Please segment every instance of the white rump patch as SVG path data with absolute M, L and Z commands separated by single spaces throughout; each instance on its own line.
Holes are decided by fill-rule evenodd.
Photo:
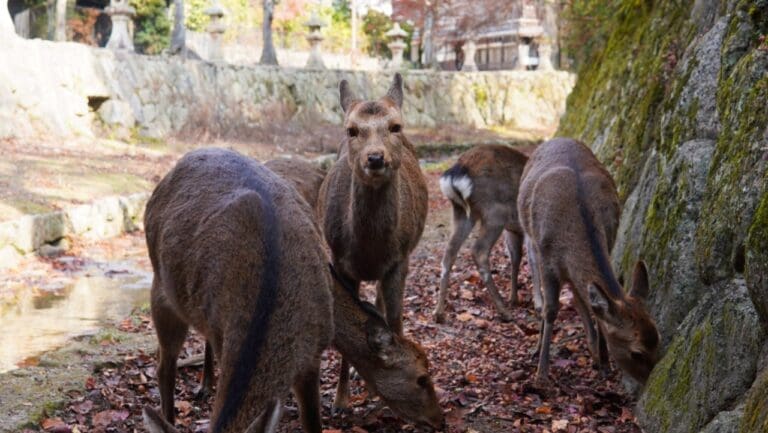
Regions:
M 472 180 L 467 176 L 454 177 L 452 176 L 442 176 L 440 179 L 440 188 L 444 196 L 453 202 L 463 207 L 466 211 L 468 216 L 470 213 L 469 205 L 467 201 L 472 192 L 473 184 Z

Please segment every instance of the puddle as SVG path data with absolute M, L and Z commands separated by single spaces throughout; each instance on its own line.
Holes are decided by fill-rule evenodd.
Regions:
M 72 337 L 96 332 L 107 321 L 117 321 L 128 315 L 133 308 L 148 302 L 152 273 L 131 268 L 129 263 L 112 262 L 107 270 L 94 267 L 57 285 L 26 291 L 17 302 L 0 310 L 0 373 L 28 364 L 36 363 L 37 356 L 45 352 L 62 346 Z

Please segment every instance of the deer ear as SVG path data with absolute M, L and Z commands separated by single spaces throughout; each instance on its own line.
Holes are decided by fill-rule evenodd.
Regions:
M 393 100 L 399 108 L 402 108 L 403 98 L 403 91 L 402 86 L 403 82 L 402 77 L 400 73 L 396 73 L 393 80 L 392 84 L 387 93 L 387 96 Z
M 616 308 L 615 301 L 599 286 L 591 282 L 588 286 L 588 296 L 590 305 L 593 312 L 597 318 L 615 324 L 620 322 L 616 316 Z
M 345 113 L 347 113 L 353 102 L 357 100 L 357 98 L 351 90 L 349 84 L 347 80 L 342 80 L 339 85 L 340 97 L 340 103 L 342 108 Z
M 390 360 L 391 349 L 394 344 L 394 335 L 389 328 L 380 324 L 371 324 L 369 323 L 367 331 L 367 341 L 369 346 L 383 362 L 388 363 Z
M 649 293 L 649 281 L 647 268 L 645 262 L 641 260 L 637 262 L 634 268 L 632 279 L 632 286 L 629 294 L 634 297 L 645 300 Z
M 165 420 L 162 416 L 149 406 L 145 406 L 143 409 L 143 414 L 144 424 L 149 433 L 177 433 L 177 430 Z

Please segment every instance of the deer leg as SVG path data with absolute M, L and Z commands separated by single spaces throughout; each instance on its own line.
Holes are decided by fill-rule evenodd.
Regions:
M 473 246 L 473 255 L 483 281 L 488 291 L 495 306 L 503 321 L 511 321 L 513 317 L 511 312 L 507 308 L 503 299 L 500 295 L 493 280 L 489 260 L 490 253 L 493 246 L 497 241 L 503 230 L 503 225 L 481 220 L 480 228 L 478 238 Z
M 598 339 L 599 357 L 601 369 L 601 373 L 605 376 L 610 372 L 610 364 L 608 351 L 607 344 L 603 331 L 598 327 L 597 332 Z
M 320 410 L 321 410 L 319 388 L 319 362 L 299 376 L 294 384 L 293 390 L 299 405 L 301 419 L 303 431 L 310 433 L 322 433 L 322 428 Z
M 517 293 L 518 289 L 518 277 L 520 265 L 522 257 L 522 253 L 523 235 L 518 232 L 508 230 L 504 230 L 504 236 L 505 244 L 510 260 L 510 269 L 511 289 L 510 302 L 512 306 L 517 305 L 519 301 Z
M 467 216 L 466 211 L 461 207 L 453 204 L 453 233 L 442 259 L 442 263 L 441 278 L 439 288 L 438 302 L 433 315 L 436 322 L 443 323 L 445 319 L 444 314 L 446 303 L 449 283 L 449 279 L 451 270 L 461 246 L 469 235 L 475 223 Z
M 408 269 L 407 259 L 398 264 L 384 276 L 379 285 L 379 295 L 382 296 L 386 315 L 387 323 L 392 331 L 399 335 L 403 335 L 402 311 L 403 305 L 403 297 Z
M 212 390 L 214 378 L 214 358 L 212 346 L 210 342 L 206 340 L 204 352 L 204 357 L 203 380 L 200 389 L 196 392 L 195 399 L 204 400 L 212 394 Z
M 349 402 L 349 384 L 350 366 L 347 360 L 342 357 L 340 364 L 339 379 L 333 406 L 338 409 L 347 409 Z
M 602 369 L 602 360 L 599 353 L 599 336 L 592 319 L 590 310 L 581 297 L 576 292 L 577 288 L 571 287 L 574 292 L 575 308 L 581 318 L 583 326 L 587 339 L 588 346 L 593 359 L 593 364 L 597 369 Z
M 186 338 L 189 326 L 179 318 L 160 295 L 159 283 L 156 278 L 153 282 L 152 294 L 151 313 L 158 338 L 159 348 L 159 358 L 157 374 L 163 415 L 172 426 L 175 420 L 174 403 L 174 393 L 177 365 L 177 358 Z
M 530 239 L 531 238 L 525 237 L 525 244 L 526 252 L 528 259 L 528 264 L 532 279 L 532 297 L 535 310 L 541 312 L 543 300 L 542 302 L 541 272 L 538 266 L 538 260 Z
M 282 404 L 278 399 L 269 401 L 265 409 L 251 424 L 246 431 L 246 433 L 272 433 L 276 431 L 279 421 L 281 413 L 281 408 Z
M 537 381 L 544 382 L 548 381 L 549 369 L 550 344 L 552 336 L 554 323 L 559 309 L 559 298 L 560 284 L 559 279 L 555 273 L 551 270 L 547 270 L 547 273 L 543 277 L 545 283 L 543 295 L 542 325 L 539 346 L 539 360 L 537 374 Z

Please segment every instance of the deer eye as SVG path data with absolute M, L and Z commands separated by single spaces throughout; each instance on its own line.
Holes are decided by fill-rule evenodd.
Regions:
M 358 136 L 359 132 L 357 128 L 353 127 L 351 127 L 347 129 L 347 133 L 349 137 L 353 138 Z
M 423 375 L 419 377 L 418 376 L 417 383 L 420 387 L 425 388 L 429 385 L 429 380 L 430 382 L 429 376 L 425 375 Z
M 401 132 L 402 128 L 403 127 L 399 124 L 394 124 L 396 125 L 392 125 L 389 127 L 389 131 L 392 133 L 397 133 Z

